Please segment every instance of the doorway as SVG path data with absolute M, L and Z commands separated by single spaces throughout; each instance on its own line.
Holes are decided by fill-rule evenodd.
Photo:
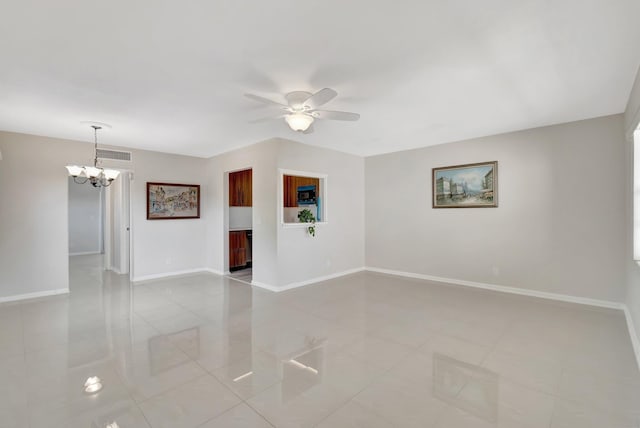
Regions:
M 86 278 L 95 278 L 97 284 L 103 284 L 105 271 L 111 271 L 116 274 L 123 275 L 132 273 L 131 252 L 131 225 L 130 204 L 131 194 L 130 190 L 131 172 L 122 171 L 109 187 L 94 187 L 87 183 L 77 185 L 70 176 L 68 184 L 68 200 L 69 260 L 70 286 L 78 282 L 83 277 L 82 283 L 86 283 Z
M 73 177 L 69 177 L 68 182 L 68 237 L 70 286 L 78 283 L 83 278 L 100 278 L 104 267 L 104 250 L 105 188 L 95 188 L 88 184 L 78 184 L 74 182 Z
M 228 172 L 228 235 L 229 249 L 228 253 L 229 275 L 233 278 L 251 285 L 253 260 L 252 256 L 253 240 L 253 226 L 252 221 L 253 211 L 253 197 L 252 168 Z

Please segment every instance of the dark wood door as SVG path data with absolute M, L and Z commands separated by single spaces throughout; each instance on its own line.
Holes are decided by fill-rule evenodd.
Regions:
M 230 256 L 229 265 L 230 269 L 247 265 L 247 248 L 248 240 L 246 235 L 246 231 L 230 231 L 229 234 L 229 258 Z
M 243 206 L 245 207 L 252 206 L 252 170 L 251 169 L 229 173 L 229 206 Z

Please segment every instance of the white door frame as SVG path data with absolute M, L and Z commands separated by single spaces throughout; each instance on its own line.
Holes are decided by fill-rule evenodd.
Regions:
M 111 270 L 119 274 L 128 274 L 131 280 L 133 276 L 134 263 L 133 256 L 133 193 L 131 190 L 131 181 L 133 181 L 133 171 L 120 169 L 121 175 L 112 185 L 119 185 L 120 202 L 117 206 L 124 207 L 128 206 L 127 214 L 128 220 L 123 218 L 122 211 L 112 213 L 113 207 L 111 194 L 115 189 L 110 186 L 106 188 L 105 203 L 105 229 L 104 233 L 105 239 L 104 243 L 105 257 L 105 270 Z M 116 267 L 112 258 L 112 253 L 114 241 L 113 232 L 113 227 L 118 227 L 120 231 L 119 239 L 120 245 L 119 251 L 120 259 Z M 125 260 L 128 261 L 128 269 L 122 269 Z

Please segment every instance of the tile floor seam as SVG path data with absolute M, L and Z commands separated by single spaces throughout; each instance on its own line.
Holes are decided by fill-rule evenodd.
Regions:
M 205 372 L 206 373 L 211 376 L 218 382 L 227 389 L 234 395 L 243 402 L 246 401 L 243 397 L 238 394 L 229 387 L 220 379 L 213 373 L 200 364 L 197 360 L 193 360 L 198 366 L 202 368 Z
M 371 386 L 378 380 L 391 373 L 395 369 L 402 363 L 404 358 L 401 358 L 397 363 L 388 369 L 382 369 L 381 373 L 377 375 L 369 382 L 344 403 L 313 426 L 315 427 L 345 406 L 350 402 L 356 399 L 356 397 Z M 383 416 L 374 411 L 376 409 L 369 409 L 372 411 L 379 417 L 384 420 L 387 421 Z M 404 356 L 405 357 L 411 354 L 411 352 Z M 353 358 L 361 360 L 355 357 L 351 357 Z M 418 352 L 414 350 L 413 352 Z M 393 423 L 390 425 L 394 425 Z
M 495 351 L 500 340 L 506 333 L 510 326 L 507 326 L 498 340 L 492 345 L 487 347 L 487 351 L 484 354 L 478 365 L 482 367 L 485 361 L 491 353 Z M 446 406 L 444 410 L 438 415 L 432 428 L 438 428 L 441 422 L 449 410 L 457 408 L 450 404 L 443 401 Z M 461 394 L 463 390 L 469 383 L 471 379 L 467 379 L 463 386 L 460 388 L 456 394 L 456 398 Z M 478 345 L 460 338 L 456 338 L 472 345 Z M 469 412 L 463 409 L 459 409 L 466 414 L 470 414 Z
M 187 379 L 180 382 L 170 388 L 161 391 L 147 397 L 141 400 L 136 400 L 134 397 L 134 401 L 139 404 L 142 404 L 163 394 L 173 391 L 178 388 L 187 384 L 203 376 L 203 374 L 197 374 L 192 377 L 188 377 Z
M 249 407 L 262 418 L 268 422 L 272 427 L 276 428 L 278 426 L 274 423 L 273 423 L 264 415 L 248 401 L 250 400 L 248 399 L 243 402 Z
M 138 410 L 144 419 L 147 424 L 150 428 L 157 428 L 152 425 L 150 420 L 147 417 L 147 416 L 143 410 L 140 406 L 140 404 L 136 402 L 132 397 L 131 399 Z
M 222 416 L 226 413 L 231 411 L 241 406 L 246 405 L 250 407 L 245 401 L 241 401 L 241 402 L 219 414 L 198 425 L 196 428 L 200 428 L 209 423 Z M 254 412 L 261 418 L 271 426 L 275 428 L 275 426 L 273 425 L 260 414 L 255 411 Z M 253 408 L 250 409 L 253 410 Z
M 393 426 L 395 425 L 390 421 L 375 411 L 375 409 L 371 409 L 367 406 L 356 401 L 355 400 L 358 395 L 371 386 L 372 385 L 367 385 L 367 386 L 350 398 L 344 403 L 332 412 L 327 415 L 319 421 L 312 426 L 315 428 L 321 424 L 326 420 L 332 416 L 351 403 L 356 403 L 362 406 L 367 408 L 371 411 L 378 417 Z

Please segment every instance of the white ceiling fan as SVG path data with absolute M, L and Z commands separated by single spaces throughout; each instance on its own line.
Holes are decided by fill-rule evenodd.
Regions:
M 356 113 L 338 111 L 322 110 L 317 108 L 325 104 L 337 96 L 337 92 L 329 88 L 324 88 L 313 94 L 303 91 L 297 91 L 286 94 L 287 105 L 259 96 L 252 94 L 245 94 L 246 97 L 264 104 L 278 106 L 284 112 L 277 115 L 250 121 L 250 123 L 257 123 L 271 120 L 284 118 L 287 123 L 292 130 L 302 132 L 307 134 L 313 132 L 313 123 L 315 119 L 341 120 L 344 121 L 357 121 L 361 116 Z

